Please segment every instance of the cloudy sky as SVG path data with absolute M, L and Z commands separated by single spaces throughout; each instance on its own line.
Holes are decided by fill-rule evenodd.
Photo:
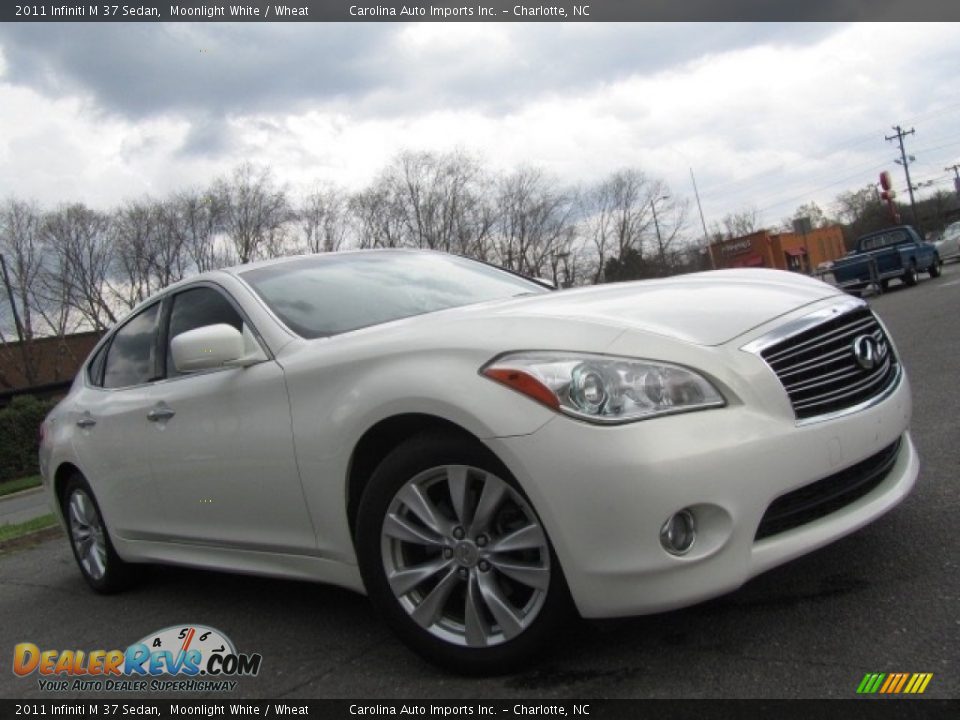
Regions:
M 816 201 L 827 207 L 838 192 L 872 183 L 881 169 L 898 170 L 896 147 L 883 139 L 896 123 L 917 131 L 907 140 L 915 182 L 933 181 L 931 188 L 952 189 L 951 176 L 944 168 L 960 160 L 960 44 L 957 24 L 511 24 L 453 23 L 413 24 L 6 24 L 0 27 L 0 195 L 34 199 L 46 205 L 79 200 L 107 209 L 128 198 L 205 184 L 243 160 L 267 164 L 294 192 L 328 180 L 352 190 L 364 186 L 397 151 L 466 149 L 492 168 L 506 170 L 521 164 L 542 166 L 566 183 L 585 184 L 626 165 L 665 179 L 677 197 L 692 195 L 688 167 L 695 171 L 708 224 L 731 211 L 755 208 L 768 225 L 788 216 L 802 203 Z

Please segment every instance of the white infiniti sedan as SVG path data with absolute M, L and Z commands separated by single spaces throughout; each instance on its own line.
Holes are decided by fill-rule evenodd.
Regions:
M 680 607 L 733 590 L 755 575 L 848 534 L 888 511 L 909 493 L 919 471 L 909 430 L 910 390 L 889 335 L 866 305 L 823 283 L 783 271 L 724 271 L 558 292 L 484 264 L 443 254 L 413 251 L 364 251 L 282 259 L 203 274 L 168 288 L 140 306 L 103 338 L 41 430 L 41 469 L 51 504 L 63 519 L 80 571 L 95 591 L 114 592 L 129 582 L 134 564 L 159 562 L 335 583 L 367 594 L 394 630 L 414 649 L 435 663 L 469 673 L 514 668 L 560 631 L 573 610 L 591 618 L 649 613 Z

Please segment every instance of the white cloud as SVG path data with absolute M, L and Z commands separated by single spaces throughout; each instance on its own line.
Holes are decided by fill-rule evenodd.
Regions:
M 181 187 L 205 183 L 244 159 L 267 164 L 295 190 L 324 179 L 354 190 L 367 182 L 397 151 L 465 149 L 478 154 L 492 167 L 503 171 L 524 163 L 543 166 L 568 183 L 586 183 L 623 166 L 635 166 L 667 179 L 676 195 L 691 195 L 688 167 L 695 167 L 709 221 L 746 206 L 758 207 L 771 224 L 811 199 L 826 205 L 840 191 L 872 182 L 882 164 L 893 167 L 894 148 L 881 137 L 893 123 L 917 124 L 912 147 L 946 146 L 917 156 L 930 174 L 958 154 L 956 125 L 960 95 L 951 89 L 960 60 L 955 25 L 871 24 L 808 29 L 800 42 L 784 28 L 718 26 L 710 43 L 713 26 L 682 27 L 443 24 L 397 26 L 392 35 L 379 30 L 376 54 L 368 56 L 372 42 L 336 62 L 365 80 L 362 90 L 303 91 L 302 97 L 277 96 L 275 103 L 244 105 L 220 97 L 205 110 L 196 87 L 189 105 L 132 114 L 121 111 L 113 94 L 107 110 L 97 89 L 54 95 L 46 84 L 36 90 L 11 84 L 7 55 L 0 52 L 0 170 L 0 193 L 35 198 L 46 204 L 80 199 L 105 208 L 142 193 L 159 195 Z M 556 69 L 543 66 L 544 58 L 567 47 L 589 67 L 574 67 L 572 59 L 557 55 L 558 67 L 569 68 L 569 84 Z M 234 29 L 216 37 L 218 53 L 249 38 Z M 601 61 L 583 53 L 582 46 L 598 52 L 607 45 L 610 55 Z M 319 46 L 310 63 L 324 64 L 324 48 Z M 352 35 L 363 37 L 364 28 L 349 28 Z

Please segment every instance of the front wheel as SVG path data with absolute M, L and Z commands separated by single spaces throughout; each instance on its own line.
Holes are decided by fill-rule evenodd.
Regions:
M 432 433 L 416 437 L 391 451 L 374 473 L 360 503 L 357 528 L 357 547 L 361 571 L 371 600 L 402 639 L 426 659 L 448 669 L 471 674 L 508 672 L 542 649 L 573 616 L 566 583 L 541 521 L 507 469 L 479 442 L 455 433 Z
M 61 507 L 67 526 L 71 547 L 81 573 L 89 585 L 98 592 L 106 594 L 116 592 L 128 586 L 134 578 L 134 567 L 123 561 L 117 554 L 111 541 L 98 504 L 89 485 L 81 475 L 75 473 L 68 481 L 63 491 Z

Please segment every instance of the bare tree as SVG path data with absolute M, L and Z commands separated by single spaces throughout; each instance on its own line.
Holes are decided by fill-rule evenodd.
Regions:
M 299 207 L 295 224 L 300 234 L 297 243 L 298 249 L 311 253 L 333 252 L 341 249 L 345 244 L 349 226 L 347 197 L 338 189 L 330 185 L 316 188 L 304 198 Z
M 399 155 L 387 166 L 370 187 L 354 196 L 350 202 L 351 213 L 357 224 L 360 247 L 411 247 L 435 249 L 485 259 L 490 253 L 490 235 L 493 227 L 495 209 L 491 201 L 490 180 L 477 161 L 461 152 L 443 154 L 406 152 Z
M 723 217 L 721 224 L 726 238 L 732 238 L 739 237 L 750 234 L 759 230 L 759 213 L 756 208 L 747 208 L 739 211 L 729 213 Z
M 0 260 L 2 267 L 0 281 L 3 285 L 3 302 L 10 302 L 17 336 L 20 362 L 26 382 L 31 385 L 36 383 L 37 372 L 34 343 L 35 335 L 33 312 L 35 306 L 33 294 L 42 270 L 42 254 L 39 210 L 32 204 L 10 198 L 0 208 Z M 0 337 L 6 343 L 6 338 Z
M 569 253 L 575 240 L 574 219 L 575 199 L 572 192 L 561 190 L 537 168 L 522 168 L 501 179 L 498 188 L 496 233 L 495 240 L 496 260 L 502 266 L 525 275 L 538 277 L 544 275 L 552 257 L 562 253 Z
M 171 242 L 180 247 L 195 271 L 203 272 L 225 266 L 229 263 L 228 254 L 217 242 L 221 228 L 222 212 L 217 196 L 212 192 L 192 189 L 177 193 L 163 204 L 161 214 L 162 231 L 171 236 Z
M 415 247 L 435 249 L 463 254 L 477 254 L 490 232 L 492 221 L 489 205 L 483 202 L 484 175 L 477 161 L 460 152 L 439 155 L 432 153 L 402 153 L 383 174 L 403 222 L 406 244 Z
M 810 227 L 814 229 L 821 228 L 831 225 L 834 221 L 828 217 L 816 202 L 809 202 L 798 207 L 790 218 L 785 219 L 782 223 L 783 228 L 788 231 L 793 231 L 793 221 L 805 218 L 809 219 Z
M 838 195 L 835 202 L 835 210 L 840 220 L 846 225 L 844 233 L 848 248 L 851 247 L 856 238 L 864 234 L 889 226 L 892 222 L 889 212 L 879 197 L 879 192 L 875 186 L 871 184 L 856 190 L 843 192 Z
M 95 330 L 104 330 L 117 320 L 111 301 L 107 281 L 110 276 L 113 259 L 113 248 L 109 234 L 110 218 L 79 203 L 61 207 L 45 216 L 43 227 L 45 247 L 50 263 L 43 281 L 48 290 L 58 290 L 59 295 Z
M 643 173 L 634 169 L 624 169 L 614 173 L 584 194 L 583 210 L 585 231 L 594 247 L 596 255 L 596 267 L 593 278 L 593 283 L 602 282 L 606 263 L 609 258 L 622 258 L 628 249 L 633 249 L 642 256 L 643 252 L 642 241 L 643 233 L 651 223 L 650 210 L 647 200 L 649 183 Z
M 269 169 L 244 163 L 237 167 L 229 178 L 222 178 L 215 183 L 213 193 L 217 200 L 222 219 L 222 226 L 231 241 L 237 260 L 244 264 L 264 255 L 269 256 L 280 246 L 285 238 L 285 226 L 294 218 L 285 189 L 276 185 Z
M 385 248 L 402 247 L 404 238 L 404 222 L 401 211 L 396 204 L 388 182 L 381 178 L 368 188 L 361 191 L 352 196 L 349 202 L 349 209 L 355 225 L 359 248 Z
M 113 214 L 110 234 L 115 257 L 114 271 L 108 278 L 107 282 L 114 297 L 130 309 L 170 283 L 183 278 L 186 261 L 183 245 L 179 237 L 165 232 L 162 206 L 148 199 L 127 203 Z

